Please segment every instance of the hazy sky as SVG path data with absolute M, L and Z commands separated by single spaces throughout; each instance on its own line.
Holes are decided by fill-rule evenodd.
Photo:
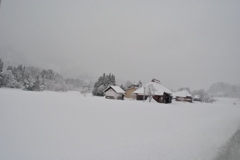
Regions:
M 83 73 L 87 73 L 98 76 L 104 73 L 114 73 L 117 79 L 130 80 L 141 80 L 146 82 L 154 78 L 158 79 L 169 88 L 174 89 L 185 86 L 195 89 L 202 88 L 206 88 L 213 83 L 220 81 L 236 84 L 240 83 L 240 0 L 169 0 L 120 0 L 116 1 L 112 0 L 107 1 L 103 0 L 96 1 L 90 0 L 83 1 L 79 0 L 2 0 L 0 12 L 0 56 L 13 55 L 7 60 L 45 68 L 51 68 L 68 75 L 77 75 Z

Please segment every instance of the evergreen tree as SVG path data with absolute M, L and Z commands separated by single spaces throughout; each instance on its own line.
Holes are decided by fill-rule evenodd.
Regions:
M 3 70 L 3 62 L 1 58 L 0 59 L 0 88 L 2 86 L 2 82 L 3 78 L 1 75 L 1 73 Z
M 18 84 L 23 84 L 24 80 L 24 69 L 25 69 L 22 65 L 18 65 L 17 67 L 8 66 L 8 70 L 11 70 L 13 75 L 14 75 L 14 79 L 18 82 L 20 83 Z
M 0 74 L 3 70 L 3 62 L 1 58 L 0 59 Z
M 35 79 L 35 82 L 32 88 L 32 90 L 37 91 L 41 91 L 42 89 L 41 88 L 41 84 L 40 75 L 37 75 Z
M 138 86 L 139 88 L 142 87 L 142 82 L 139 80 Z
M 41 70 L 38 68 L 34 67 L 30 66 L 32 67 L 26 67 L 24 73 L 24 84 L 23 84 L 25 89 L 27 90 L 34 91 L 41 91 L 44 86 L 43 82 L 44 82 L 41 77 Z
M 8 70 L 12 70 L 14 68 L 12 66 L 8 66 L 7 69 Z
M 98 81 L 96 82 L 95 83 L 93 89 L 92 94 L 96 96 L 104 96 L 104 92 L 103 94 L 104 89 L 105 89 L 110 85 L 115 85 L 115 77 L 114 75 L 110 73 L 109 75 L 106 75 L 104 72 L 103 75 L 99 77 Z
M 1 86 L 3 86 L 11 88 L 20 88 L 20 84 L 14 79 L 14 75 L 13 75 L 11 70 L 4 70 L 0 73 L 1 81 Z
M 114 85 L 115 85 L 115 76 L 113 74 L 109 74 L 109 84 Z
M 125 90 L 124 86 L 123 85 L 122 83 L 120 86 L 121 89 Z

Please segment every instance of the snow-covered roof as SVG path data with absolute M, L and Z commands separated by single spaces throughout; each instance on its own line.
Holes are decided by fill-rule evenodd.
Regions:
M 200 96 L 199 95 L 195 95 L 194 98 L 200 98 Z
M 158 103 L 153 97 L 149 102 L 149 97 L 144 101 L 151 103 Z
M 172 94 L 172 91 L 167 88 L 161 84 L 159 83 L 154 82 L 150 82 L 146 84 L 145 87 L 148 87 L 149 85 L 153 85 L 153 86 L 156 91 L 155 90 L 154 95 L 162 95 L 165 93 L 163 92 L 170 94 Z M 142 87 L 140 88 L 135 91 L 134 92 L 134 93 L 139 94 L 144 94 L 144 87 Z
M 115 86 L 111 85 L 107 87 L 103 92 L 104 92 L 110 88 L 111 88 L 117 93 L 123 93 L 124 95 L 125 91 L 123 91 L 119 86 Z
M 183 91 L 178 91 L 174 93 L 173 92 L 173 97 L 177 97 L 175 96 L 182 97 L 188 97 L 186 96 L 191 97 L 193 96 L 187 91 L 185 90 L 181 90 Z

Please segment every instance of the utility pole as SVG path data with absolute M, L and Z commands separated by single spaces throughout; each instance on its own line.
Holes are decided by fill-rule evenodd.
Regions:
M 144 88 L 143 97 L 143 103 L 145 100 L 145 93 L 146 87 L 144 85 L 143 90 Z

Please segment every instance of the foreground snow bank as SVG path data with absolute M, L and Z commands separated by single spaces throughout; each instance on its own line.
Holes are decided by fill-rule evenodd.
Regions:
M 0 159 L 20 159 L 29 160 L 36 159 L 67 160 L 112 159 L 116 159 L 143 160 L 147 159 L 182 160 L 210 160 L 215 158 L 218 153 L 239 128 L 240 124 L 240 105 L 208 104 L 200 103 L 196 104 L 182 103 L 164 104 L 140 102 L 136 101 L 122 101 L 112 100 L 96 97 L 84 97 L 78 92 L 56 93 L 58 92 L 32 92 L 10 89 L 6 89 L 0 88 Z
M 238 130 L 230 140 L 222 149 L 222 150 L 216 158 L 215 160 L 239 160 L 240 158 L 240 130 Z

